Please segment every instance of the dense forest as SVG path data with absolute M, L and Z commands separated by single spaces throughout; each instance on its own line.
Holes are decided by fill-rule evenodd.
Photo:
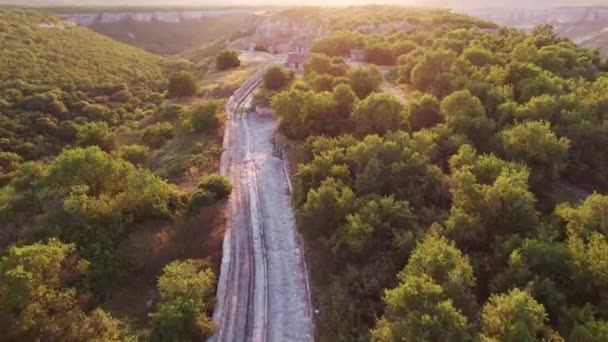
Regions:
M 315 53 L 305 66 L 303 76 L 286 86 L 284 80 L 265 84 L 267 97 L 258 96 L 258 103 L 270 102 L 279 120 L 279 131 L 291 141 L 291 156 L 299 165 L 295 171 L 294 198 L 299 226 L 306 238 L 319 316 L 317 324 L 321 340 L 334 341 L 608 341 L 608 282 L 607 273 L 608 233 L 603 217 L 608 209 L 607 147 L 608 70 L 597 50 L 586 50 L 555 34 L 550 26 L 538 26 L 530 34 L 444 11 L 427 11 L 374 6 L 336 11 L 329 17 L 334 29 L 330 35 L 315 41 L 312 48 Z M 403 19 L 412 25 L 406 30 L 391 29 L 387 34 L 373 33 L 374 25 Z M 352 48 L 365 51 L 366 66 L 346 62 Z M 386 86 L 404 89 L 406 98 L 398 98 L 385 91 Z M 372 26 L 371 33 L 361 32 L 361 25 Z
M 160 57 L 112 40 L 85 28 L 71 26 L 58 18 L 35 11 L 1 10 L 0 17 L 0 230 L 0 341 L 115 341 L 136 340 L 169 341 L 201 339 L 213 330 L 210 319 L 224 218 L 219 203 L 230 194 L 231 184 L 217 173 L 222 138 L 223 104 L 221 99 L 199 97 L 201 72 L 196 65 L 185 59 Z

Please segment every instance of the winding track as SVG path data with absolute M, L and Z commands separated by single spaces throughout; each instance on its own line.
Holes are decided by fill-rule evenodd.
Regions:
M 260 82 L 264 69 L 244 83 L 227 103 L 226 110 L 229 116 L 224 137 L 224 151 L 221 161 L 221 172 L 232 180 L 234 189 L 227 204 L 228 225 L 224 240 L 220 280 L 218 285 L 217 302 L 213 318 L 217 329 L 210 341 L 224 342 L 257 341 L 313 341 L 313 333 L 310 300 L 303 255 L 298 242 L 293 213 L 290 203 L 288 179 L 281 156 L 273 142 L 274 130 L 276 123 L 274 117 L 253 112 L 244 114 L 237 113 L 250 105 L 253 91 Z

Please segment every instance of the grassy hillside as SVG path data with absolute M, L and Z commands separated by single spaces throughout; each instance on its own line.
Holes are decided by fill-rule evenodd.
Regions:
M 194 335 L 200 337 L 208 333 L 209 296 L 183 304 L 181 296 L 159 299 L 158 291 L 167 291 L 156 284 L 166 265 L 175 260 L 196 259 L 167 268 L 173 274 L 166 286 L 185 277 L 203 278 L 204 288 L 192 288 L 193 293 L 214 294 L 213 265 L 218 265 L 224 224 L 222 208 L 214 198 L 192 207 L 190 194 L 202 177 L 217 171 L 222 139 L 220 102 L 206 102 L 197 109 L 190 106 L 202 101 L 198 96 L 166 100 L 167 76 L 177 71 L 192 70 L 193 64 L 185 60 L 160 57 L 110 39 L 89 29 L 66 25 L 56 17 L 32 11 L 0 10 L 0 191 L 0 330 L 9 332 L 2 340 L 39 340 L 86 341 L 134 340 L 132 328 L 141 337 L 164 335 L 167 340 L 188 340 Z M 167 310 L 175 305 L 180 301 L 176 314 L 191 318 L 166 328 Z M 194 126 L 189 123 L 205 109 L 204 115 L 215 115 L 214 126 Z M 150 308 L 150 299 L 158 304 Z M 152 318 L 153 311 L 163 311 Z
M 58 18 L 40 13 L 29 11 L 1 11 L 0 16 L 0 42 L 4 48 L 0 61 L 0 79 L 3 83 L 9 80 L 25 80 L 29 83 L 39 85 L 56 85 L 63 87 L 74 85 L 89 88 L 95 85 L 120 82 L 133 83 L 142 83 L 147 87 L 154 86 L 161 75 L 159 64 L 160 58 L 142 51 L 116 42 L 100 35 L 92 34 L 89 29 L 67 26 Z
M 161 64 L 162 59 L 156 56 L 117 42 L 84 28 L 65 26 L 58 18 L 34 12 L 20 11 L 0 11 L 0 45 L 4 48 L 0 57 L 0 129 L 3 133 L 0 142 L 0 151 L 16 153 L 25 159 L 35 159 L 56 153 L 64 146 L 75 141 L 77 126 L 91 121 L 105 121 L 112 126 L 135 119 L 152 106 L 159 104 L 162 99 L 160 93 L 164 80 Z

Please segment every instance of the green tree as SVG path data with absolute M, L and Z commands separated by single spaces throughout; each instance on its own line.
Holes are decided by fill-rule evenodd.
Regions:
M 371 95 L 357 105 L 351 116 L 353 122 L 355 127 L 355 131 L 362 136 L 369 134 L 384 134 L 392 130 L 397 130 L 400 125 L 401 113 L 403 108 L 399 101 L 389 94 L 383 93 L 379 93 Z
M 495 294 L 491 296 L 488 302 L 484 305 L 482 315 L 482 338 L 491 341 L 541 341 L 547 329 L 545 325 L 547 319 L 544 307 L 540 304 L 527 292 L 516 288 L 507 293 L 501 294 Z
M 165 266 L 161 275 L 158 280 L 157 286 L 160 296 L 160 302 L 156 311 L 152 315 L 153 325 L 150 339 L 153 341 L 180 341 L 210 337 L 213 331 L 213 325 L 208 314 L 211 308 L 213 300 L 216 280 L 213 271 L 200 260 L 189 259 L 181 261 L 175 261 Z
M 417 341 L 421 339 L 429 341 L 462 341 L 470 339 L 470 328 L 467 318 L 462 312 L 463 308 L 467 309 L 473 314 L 474 300 L 471 290 L 475 283 L 472 267 L 467 259 L 454 245 L 444 238 L 436 235 L 430 235 L 415 248 L 405 269 L 399 274 L 400 283 L 396 288 L 386 291 L 384 300 L 386 307 L 385 316 L 378 321 L 372 335 L 374 341 Z
M 220 102 L 212 100 L 197 104 L 187 111 L 183 113 L 182 120 L 183 125 L 194 131 L 199 132 L 217 128 L 220 123 L 220 112 L 222 109 Z
M 369 68 L 359 68 L 349 71 L 348 75 L 350 82 L 351 87 L 357 96 L 361 99 L 365 98 L 373 92 L 377 91 L 382 81 L 382 76 L 379 70 L 375 67 L 371 67 Z
M 387 291 L 384 299 L 386 306 L 385 316 L 377 322 L 376 326 L 371 332 L 373 341 L 381 342 L 412 341 L 466 341 L 471 339 L 469 324 L 465 316 L 453 306 L 452 302 L 446 295 L 441 286 L 437 284 L 429 277 L 425 275 L 408 277 L 402 281 L 398 287 Z
M 190 214 L 194 214 L 202 208 L 208 206 L 225 199 L 230 195 L 233 187 L 229 179 L 219 174 L 211 174 L 202 178 L 191 195 L 190 198 L 187 209 Z
M 471 94 L 468 90 L 461 90 L 453 93 L 445 97 L 441 102 L 440 111 L 446 122 L 454 131 L 465 135 L 474 142 L 477 147 L 485 147 L 495 127 L 495 123 L 490 119 L 486 115 L 485 109 L 479 99 Z
M 386 251 L 393 248 L 408 237 L 412 237 L 414 233 L 418 230 L 416 219 L 411 210 L 408 202 L 395 200 L 393 197 L 384 197 L 380 198 L 374 198 L 361 205 L 359 209 L 354 213 L 347 216 L 345 225 L 340 228 L 338 239 L 348 247 L 349 251 L 359 254 L 368 254 L 375 250 L 380 251 Z
M 530 166 L 532 170 L 538 172 L 538 177 L 542 179 L 557 179 L 561 170 L 563 169 L 568 153 L 568 149 L 570 145 L 570 140 L 563 137 L 559 139 L 551 129 L 549 123 L 541 121 L 533 121 L 517 125 L 500 133 L 500 137 L 507 156 L 518 161 L 523 162 Z
M 429 276 L 435 282 L 440 285 L 447 296 L 452 300 L 455 307 L 472 317 L 476 311 L 476 304 L 472 289 L 475 285 L 475 277 L 473 273 L 473 269 L 467 257 L 450 241 L 443 237 L 432 234 L 419 243 L 412 253 L 404 270 L 400 273 L 399 278 L 403 281 L 408 277 L 413 277 L 423 274 Z
M 94 122 L 86 124 L 78 129 L 78 145 L 82 147 L 97 146 L 103 150 L 108 152 L 114 150 L 117 144 L 116 140 L 116 136 L 106 122 Z
M 295 75 L 292 71 L 287 70 L 281 66 L 274 66 L 269 68 L 264 75 L 263 80 L 264 88 L 272 90 L 278 90 L 286 88 L 294 79 Z
M 159 148 L 163 146 L 167 141 L 171 140 L 174 136 L 174 131 L 173 126 L 169 123 L 157 123 L 147 127 L 143 132 L 142 139 L 146 145 L 152 148 Z
M 469 47 L 463 51 L 462 57 L 473 65 L 478 67 L 482 67 L 488 65 L 495 64 L 496 58 L 492 52 L 484 48 L 478 47 Z
M 168 98 L 182 97 L 186 97 L 195 96 L 198 91 L 198 82 L 196 77 L 191 73 L 185 71 L 181 71 L 172 75 L 169 80 L 168 91 Z
M 329 178 L 323 182 L 318 189 L 314 189 L 308 192 L 307 199 L 298 212 L 298 216 L 301 222 L 304 232 L 313 238 L 330 236 L 344 221 L 347 215 L 353 210 L 355 198 L 351 189 L 332 178 Z
M 456 60 L 456 55 L 451 51 L 445 51 L 429 51 L 425 53 L 419 63 L 415 65 L 411 71 L 411 82 L 414 88 L 423 92 L 431 93 L 438 97 L 442 97 L 449 93 L 452 88 L 450 83 L 452 78 L 450 71 L 452 66 Z
M 409 99 L 404 111 L 404 120 L 406 125 L 410 131 L 417 131 L 424 128 L 429 128 L 434 126 L 442 121 L 439 109 L 439 101 L 435 96 L 428 94 L 421 94 L 423 95 L 413 97 L 412 99 Z
M 116 152 L 117 155 L 123 159 L 135 165 L 143 165 L 147 159 L 149 150 L 148 147 L 140 145 L 135 144 L 131 145 L 126 145 L 120 146 Z
M 242 64 L 241 63 L 237 51 L 223 50 L 218 53 L 216 57 L 216 68 L 220 71 L 238 67 Z
M 350 86 L 346 84 L 339 84 L 334 88 L 332 96 L 335 104 L 335 108 L 337 115 L 340 119 L 344 121 L 343 126 L 343 130 L 348 128 L 348 121 L 353 110 L 357 102 L 357 98 L 355 94 Z
M 128 339 L 124 325 L 99 309 L 88 314 L 80 307 L 76 286 L 81 285 L 84 274 L 88 267 L 88 262 L 79 258 L 74 244 L 65 244 L 54 238 L 45 243 L 38 243 L 30 245 L 9 247 L 0 261 L 0 310 L 0 326 L 4 333 L 3 337 L 12 340 L 67 340 L 71 341 L 90 340 L 120 341 Z

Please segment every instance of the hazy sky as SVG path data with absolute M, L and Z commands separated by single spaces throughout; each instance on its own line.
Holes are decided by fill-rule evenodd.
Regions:
M 608 5 L 608 0 L 306 0 L 197 0 L 83 0 L 0 0 L 0 3 L 8 3 L 28 5 L 56 3 L 54 4 L 105 5 L 207 5 L 240 5 L 244 4 L 259 5 L 355 5 L 374 3 L 385 3 L 405 5 L 460 8 L 465 7 L 493 7 L 497 6 L 522 7 L 572 6 L 593 5 Z

